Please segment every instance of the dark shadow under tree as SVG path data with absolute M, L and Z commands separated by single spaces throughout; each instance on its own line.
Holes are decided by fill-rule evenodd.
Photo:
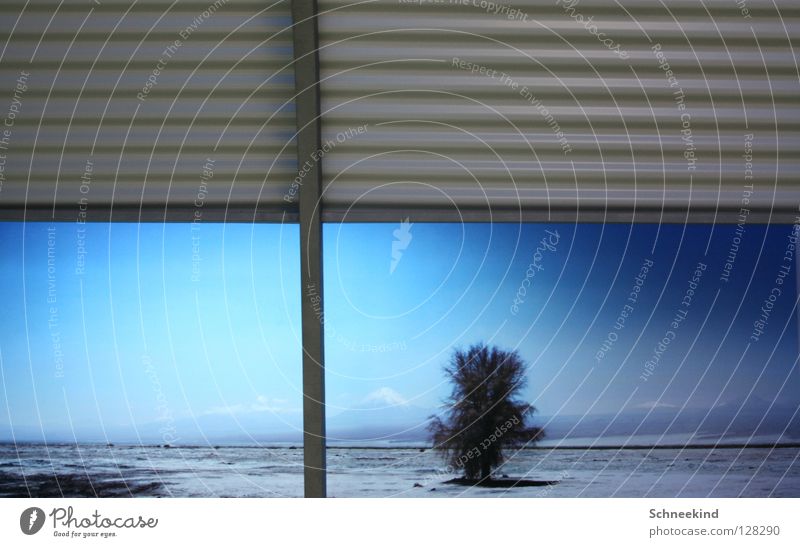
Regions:
M 504 447 L 531 445 L 544 436 L 544 429 L 528 426 L 526 422 L 536 410 L 532 405 L 517 398 L 527 384 L 525 363 L 516 351 L 505 351 L 496 347 L 477 344 L 466 350 L 455 349 L 444 371 L 453 384 L 453 392 L 445 402 L 446 409 L 442 416 L 432 416 L 429 428 L 435 449 L 443 451 L 445 459 L 453 469 L 463 471 L 463 478 L 482 481 L 490 479 L 491 471 L 504 462 Z

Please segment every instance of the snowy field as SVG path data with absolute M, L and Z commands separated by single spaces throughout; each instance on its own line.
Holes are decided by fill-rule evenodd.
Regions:
M 716 448 L 596 450 L 544 448 L 509 452 L 510 459 L 495 475 L 560 482 L 555 486 L 503 489 L 467 487 L 443 484 L 457 475 L 449 472 L 437 453 L 417 448 L 334 448 L 328 450 L 328 495 L 339 497 L 701 497 L 800 497 L 800 448 Z M 0 445 L 0 496 L 84 496 L 271 497 L 302 496 L 302 448 L 220 447 L 216 448 L 73 445 Z

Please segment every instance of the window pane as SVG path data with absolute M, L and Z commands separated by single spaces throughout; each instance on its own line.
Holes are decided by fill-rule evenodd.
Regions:
M 329 451 L 331 495 L 524 496 L 737 496 L 795 495 L 799 488 L 797 454 L 800 434 L 795 251 L 796 227 L 751 225 L 564 225 L 412 224 L 328 225 L 325 232 L 326 349 L 329 445 L 340 447 Z M 455 348 L 467 349 L 478 342 L 517 352 L 524 363 L 525 386 L 516 397 L 537 407 L 529 425 L 544 428 L 546 437 L 537 444 L 515 441 L 504 447 L 505 463 L 492 477 L 559 483 L 544 487 L 472 487 L 443 483 L 464 474 L 467 465 L 445 461 L 431 446 L 428 417 L 442 414 L 442 404 L 453 388 L 443 371 Z M 505 443 L 493 428 L 487 446 Z
M 299 339 L 299 262 L 297 226 L 228 224 L 148 224 L 0 223 L 0 280 L 5 316 L 0 333 L 2 388 L 0 394 L 1 494 L 23 496 L 69 495 L 269 496 L 302 494 L 302 450 L 289 449 L 302 439 L 301 345 Z

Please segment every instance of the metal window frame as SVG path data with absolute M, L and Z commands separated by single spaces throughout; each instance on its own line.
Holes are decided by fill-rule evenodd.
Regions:
M 539 211 L 516 208 L 490 208 L 463 209 L 457 213 L 412 206 L 376 211 L 345 210 L 321 206 L 323 182 L 321 160 L 313 160 L 311 155 L 321 148 L 322 134 L 318 16 L 317 0 L 290 0 L 293 32 L 296 115 L 296 140 L 298 164 L 303 165 L 308 159 L 309 170 L 300 189 L 297 210 L 283 211 L 259 208 L 209 210 L 203 221 L 240 222 L 275 222 L 283 215 L 283 222 L 299 222 L 301 265 L 301 310 L 303 357 L 304 491 L 305 497 L 325 497 L 327 493 L 325 399 L 324 321 L 322 222 L 384 222 L 401 217 L 423 222 L 564 222 L 691 223 L 738 222 L 738 212 L 735 201 L 707 205 L 705 209 L 690 216 L 688 210 L 668 210 L 650 205 L 634 204 L 632 208 L 610 208 L 606 205 L 570 210 L 543 209 Z M 193 208 L 168 207 L 162 210 L 117 207 L 91 208 L 87 221 L 190 222 L 193 218 Z M 0 220 L 53 221 L 75 221 L 74 210 L 48 207 L 22 209 L 0 205 Z M 748 221 L 788 225 L 796 221 L 797 215 L 792 203 L 776 199 L 769 211 L 760 211 Z
M 320 79 L 318 45 L 317 0 L 292 0 L 292 14 L 294 45 L 295 98 L 297 125 L 296 138 L 298 165 L 307 164 L 309 168 L 299 192 L 299 208 L 301 267 L 301 308 L 303 359 L 304 486 L 305 497 L 326 497 L 326 453 L 323 280 L 322 265 L 322 230 L 320 200 L 322 189 L 322 165 L 312 157 L 321 146 Z

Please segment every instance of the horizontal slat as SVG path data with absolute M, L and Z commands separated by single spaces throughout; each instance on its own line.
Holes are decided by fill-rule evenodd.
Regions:
M 0 96 L 10 110 L 0 112 L 10 123 L 3 163 L 0 216 L 18 218 L 138 218 L 184 218 L 223 219 L 232 206 L 238 218 L 282 219 L 296 208 L 284 198 L 297 173 L 294 141 L 295 125 L 291 19 L 288 1 L 192 0 L 177 2 L 103 2 L 5 2 L 0 5 Z
M 535 0 L 494 3 L 495 9 L 514 8 L 496 14 L 476 0 L 429 2 L 322 0 L 320 4 L 323 139 L 333 143 L 323 162 L 325 184 L 324 209 L 327 220 L 377 220 L 383 211 L 423 220 L 473 218 L 576 219 L 738 221 L 743 205 L 751 210 L 750 220 L 794 222 L 800 203 L 800 75 L 794 44 L 800 43 L 800 5 L 792 1 L 755 0 L 746 2 L 747 14 L 730 1 L 679 1 L 663 3 L 644 0 L 558 2 Z M 361 134 L 347 131 L 362 126 Z
M 322 159 L 325 181 L 323 216 L 328 220 L 379 220 L 398 214 L 426 220 L 495 219 L 494 213 L 534 220 L 571 219 L 736 221 L 750 182 L 750 219 L 794 221 L 799 202 L 800 80 L 795 45 L 800 35 L 800 7 L 795 0 L 748 0 L 744 14 L 733 1 L 582 0 L 576 3 L 533 0 L 495 4 L 518 12 L 494 14 L 473 0 L 429 2 L 322 0 L 320 4 L 323 140 L 333 143 Z M 234 203 L 239 218 L 277 218 L 296 209 L 286 198 L 295 176 L 292 42 L 288 2 L 230 1 L 65 3 L 58 0 L 10 0 L 0 5 L 0 78 L 8 104 L 15 104 L 15 82 L 22 72 L 29 73 L 4 151 L 0 214 L 14 217 L 21 208 L 71 218 L 78 200 L 85 196 L 95 214 L 106 218 L 112 205 L 127 216 L 167 207 L 191 218 L 193 195 L 205 184 L 205 213 L 222 218 Z M 583 22 L 588 18 L 627 54 L 624 58 L 605 47 Z M 88 160 L 93 164 L 90 193 L 80 194 Z M 215 164 L 211 186 L 199 178 L 210 157 Z M 164 65 L 144 99 L 137 98 L 160 63 Z M 495 77 L 469 73 L 472 65 L 495 71 Z M 162 63 L 166 50 L 178 38 L 183 43 Z M 671 83 L 661 61 L 667 61 L 676 79 Z M 752 145 L 752 165 L 742 156 Z M 690 141 L 680 132 L 691 128 Z

